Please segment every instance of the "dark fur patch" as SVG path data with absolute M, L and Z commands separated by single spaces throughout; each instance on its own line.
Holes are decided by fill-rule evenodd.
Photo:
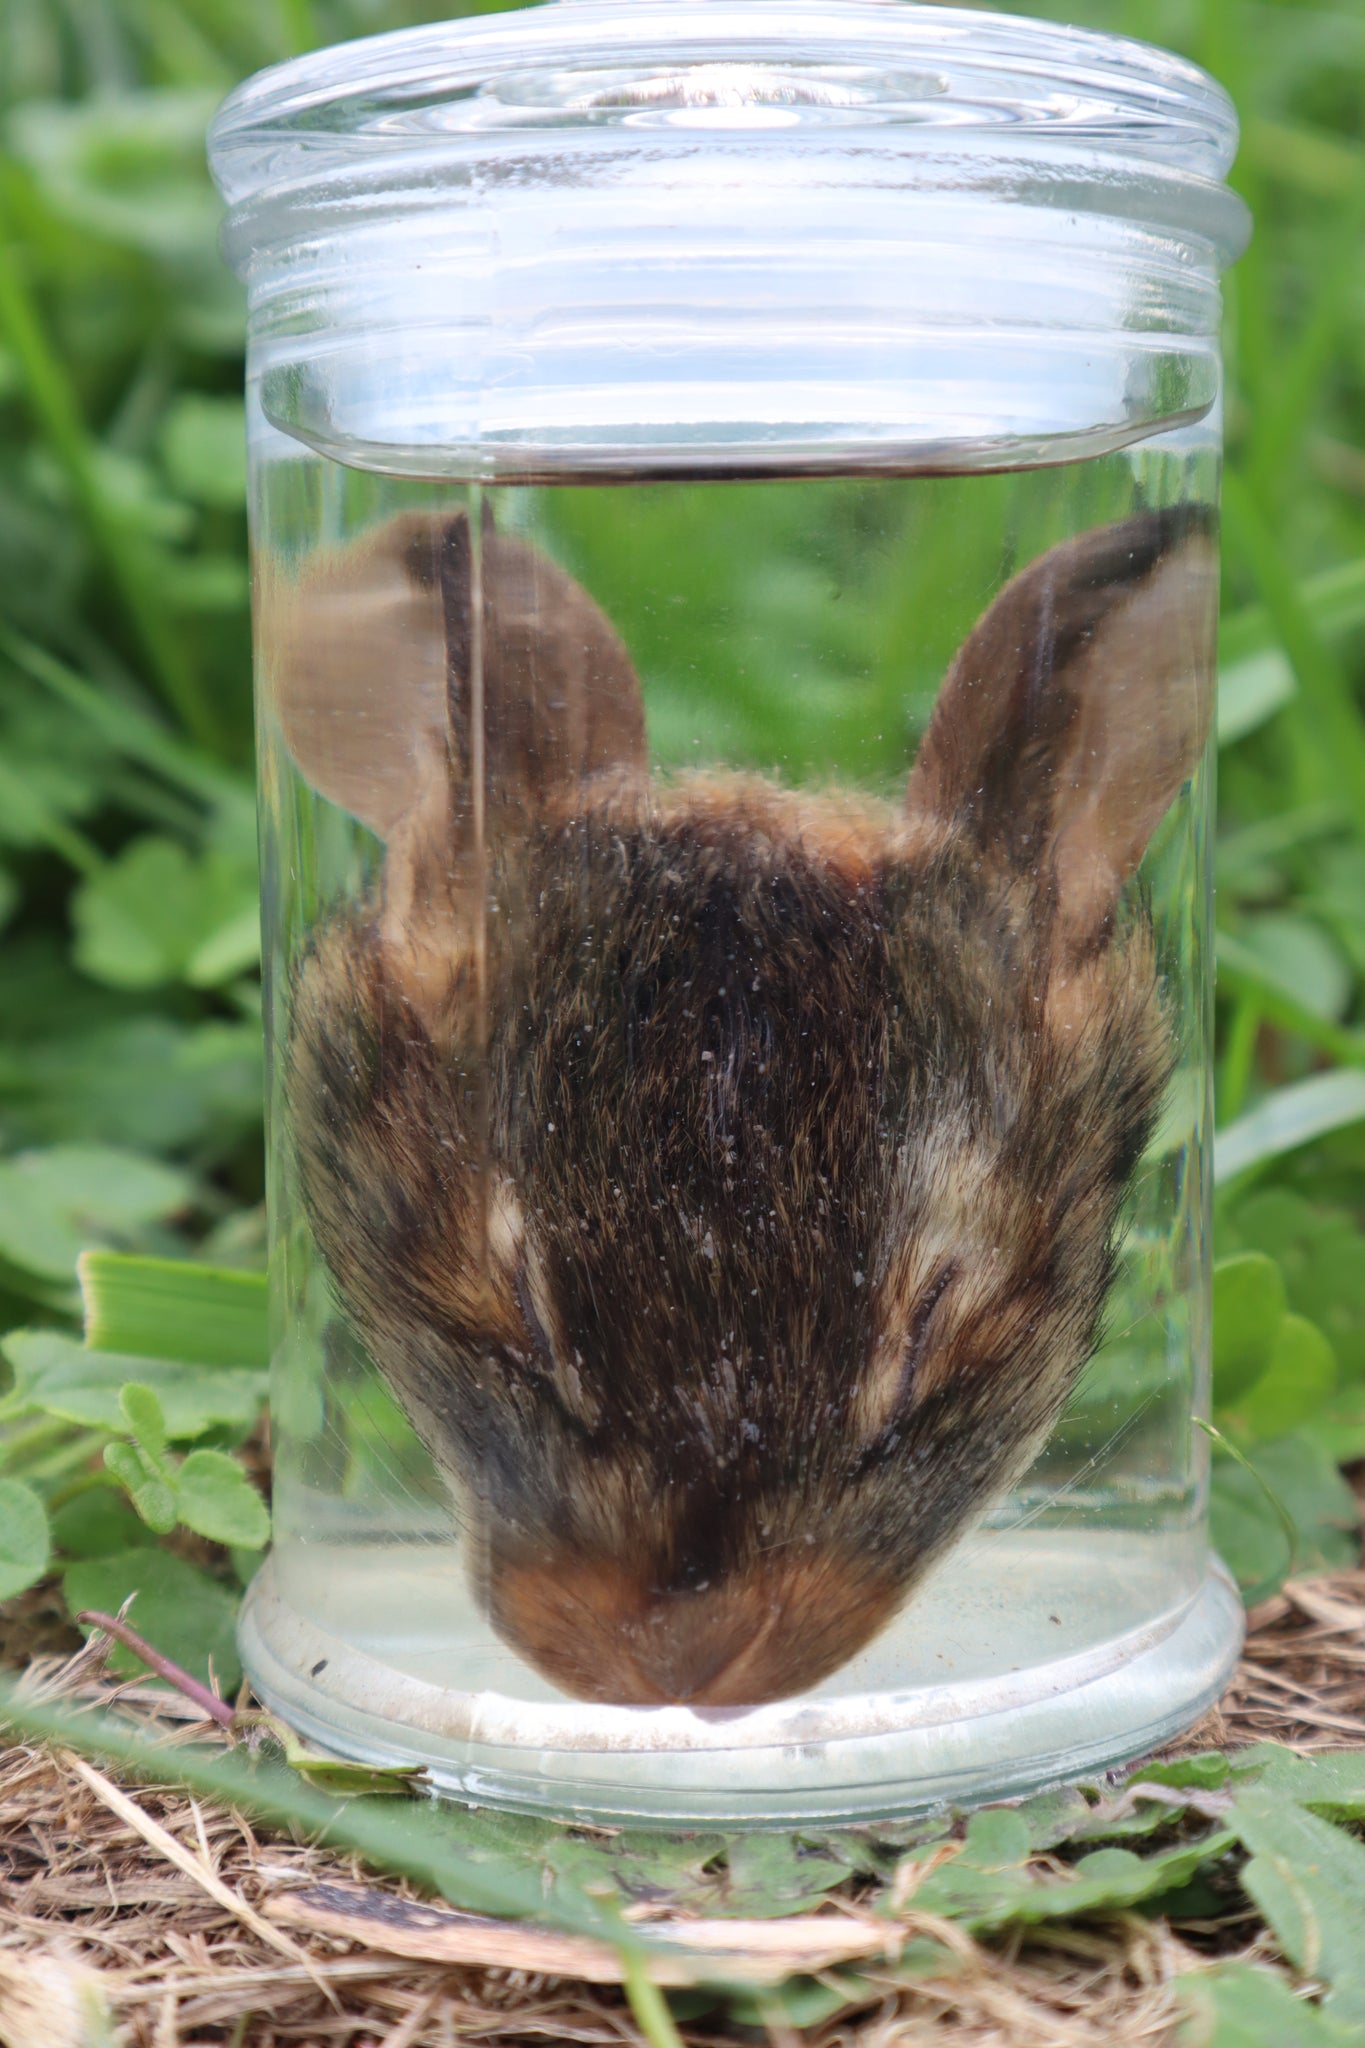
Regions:
M 741 787 L 697 824 L 682 793 L 667 807 L 591 808 L 531 836 L 520 875 L 494 898 L 520 904 L 517 936 L 493 934 L 487 1066 L 435 1043 L 396 990 L 365 917 L 340 915 L 322 930 L 295 980 L 288 1082 L 307 1212 L 348 1313 L 482 1528 L 487 1570 L 520 1573 L 549 1557 L 608 1574 L 626 1565 L 662 1598 L 743 1580 L 814 1545 L 878 1615 L 1020 1470 L 1067 1395 L 1094 1342 L 1125 1184 L 1152 1126 L 1169 1060 L 1143 921 L 1106 955 L 1102 991 L 1084 1028 L 1063 1038 L 1047 1027 L 1039 953 L 1020 941 L 1018 907 L 952 845 L 908 865 L 889 834 L 870 887 L 856 888 L 800 842 L 753 829 Z M 885 1419 L 868 1439 L 858 1403 L 879 1343 L 905 1364 Z M 502 1187 L 520 1214 L 520 1260 L 504 1273 L 488 1252 L 489 1208 Z M 554 1313 L 527 1312 L 532 1269 Z M 948 1234 L 917 1287 L 903 1276 Z M 777 1650 L 768 1689 L 784 1689 Z

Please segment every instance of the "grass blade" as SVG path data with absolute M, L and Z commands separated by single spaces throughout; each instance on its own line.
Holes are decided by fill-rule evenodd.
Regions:
M 1295 669 L 1277 640 L 1272 620 L 1264 605 L 1254 605 L 1232 614 L 1224 621 L 1219 638 L 1219 673 L 1217 711 L 1218 745 L 1227 746 L 1259 727 L 1294 697 L 1296 689 Z M 1297 587 L 1300 606 L 1322 637 L 1340 638 L 1365 623 L 1365 561 L 1363 557 L 1302 580 Z
M 1365 556 L 1345 562 L 1302 579 L 1296 586 L 1302 607 L 1323 637 L 1340 637 L 1365 624 Z M 1264 605 L 1254 604 L 1230 613 L 1222 622 L 1219 637 L 1220 664 L 1231 667 L 1269 651 L 1277 651 L 1274 625 Z
M 81 1254 L 77 1267 L 85 1308 L 87 1345 L 96 1350 L 218 1367 L 265 1366 L 269 1357 L 266 1278 L 259 1274 L 177 1260 L 92 1251 Z
M 684 2048 L 662 1992 L 649 1976 L 642 1960 L 637 1954 L 624 1957 L 624 1983 L 631 2010 L 650 2048 Z
M 125 755 L 197 797 L 212 802 L 249 793 L 247 777 L 239 776 L 183 743 L 135 707 L 100 690 L 52 654 L 9 628 L 0 627 L 0 653 L 16 668 L 60 698 Z
M 1346 800 L 1353 816 L 1365 816 L 1365 728 L 1356 711 L 1348 679 L 1324 640 L 1285 561 L 1282 543 L 1268 524 L 1255 494 L 1244 479 L 1229 471 L 1224 481 L 1224 531 L 1258 584 L 1275 631 L 1293 667 L 1299 686 L 1301 710 L 1309 715 L 1296 718 L 1292 727 L 1301 757 L 1301 778 L 1309 785 L 1301 792 L 1307 800 L 1336 795 Z
M 1294 346 L 1280 363 L 1273 400 L 1263 405 L 1253 432 L 1250 473 L 1254 487 L 1264 499 L 1283 485 L 1287 466 L 1321 400 L 1322 382 L 1337 348 L 1359 278 L 1361 237 L 1365 232 L 1365 158 L 1358 158 L 1356 183 L 1337 224 L 1332 253 L 1308 316 Z
M 648 1937 L 625 1922 L 610 1904 L 590 1898 L 562 1876 L 549 1886 L 541 1863 L 511 1850 L 498 1857 L 462 1849 L 453 1812 L 425 1799 L 343 1798 L 327 1795 L 283 1766 L 250 1757 L 243 1748 L 214 1753 L 184 1745 L 171 1750 L 110 1717 L 18 1695 L 12 1681 L 0 1679 L 0 1724 L 33 1739 L 60 1743 L 79 1755 L 120 1767 L 158 1784 L 178 1784 L 195 1793 L 248 1811 L 270 1825 L 301 1829 L 322 1842 L 352 1850 L 377 1869 L 397 1873 L 462 1909 L 518 1920 L 527 1919 L 610 1942 L 625 1959 L 643 1959 L 649 1949 Z
M 1365 1067 L 1365 1032 L 1330 1022 L 1308 1009 L 1267 972 L 1262 962 L 1237 938 L 1220 930 L 1216 935 L 1216 962 L 1220 993 L 1230 993 L 1252 1001 L 1271 1024 L 1326 1053 L 1343 1066 Z
M 1365 1072 L 1352 1068 L 1316 1075 L 1281 1089 L 1264 1099 L 1245 1115 L 1216 1134 L 1214 1144 L 1215 1181 L 1223 1184 L 1244 1171 L 1365 1119 Z
M 0 164 L 0 333 L 6 337 L 37 425 L 66 476 L 72 495 L 96 546 L 105 561 L 163 694 L 193 736 L 209 746 L 222 741 L 218 721 L 168 622 L 166 610 L 139 549 L 131 543 L 100 482 L 72 383 L 44 328 L 22 272 L 6 204 L 4 166 Z

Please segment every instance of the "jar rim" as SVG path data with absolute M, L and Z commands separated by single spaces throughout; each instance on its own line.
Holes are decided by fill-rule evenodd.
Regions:
M 587 130 L 597 146 L 656 150 L 672 140 L 694 148 L 709 129 L 718 142 L 797 149 L 850 143 L 870 129 L 880 150 L 1007 149 L 1014 160 L 1063 148 L 1205 186 L 1223 180 L 1236 152 L 1237 118 L 1228 94 L 1202 69 L 1155 46 L 1120 36 L 1004 14 L 894 0 L 749 0 L 551 0 L 548 5 L 401 30 L 335 46 L 262 71 L 230 94 L 212 124 L 208 146 L 213 173 L 228 203 L 239 208 L 295 184 L 373 175 L 388 160 L 402 178 L 416 157 L 476 143 L 482 157 L 504 145 L 518 156 L 539 137 L 556 146 Z M 1242 208 L 1231 196 L 1219 254 L 1228 261 L 1245 241 Z
M 1077 458 L 1210 413 L 1219 394 L 1217 271 L 1244 246 L 1250 217 L 1224 179 L 1236 141 L 1236 115 L 1223 89 L 1195 67 L 1150 46 L 1045 22 L 896 0 L 552 0 L 521 12 L 397 32 L 318 53 L 249 80 L 223 106 L 209 139 L 213 170 L 229 203 L 222 248 L 249 288 L 253 368 L 264 416 L 282 432 L 355 466 L 413 475 L 613 475 L 841 462 L 963 469 Z

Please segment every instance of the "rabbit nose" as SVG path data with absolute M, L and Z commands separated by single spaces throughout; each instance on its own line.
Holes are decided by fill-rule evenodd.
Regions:
M 900 1586 L 862 1573 L 837 1558 L 758 1565 L 708 1588 L 662 1589 L 612 1560 L 548 1554 L 493 1564 L 487 1594 L 491 1619 L 501 1635 L 552 1682 L 573 1696 L 602 1703 L 718 1707 L 755 1705 L 800 1693 L 839 1667 L 883 1625 L 899 1602 Z

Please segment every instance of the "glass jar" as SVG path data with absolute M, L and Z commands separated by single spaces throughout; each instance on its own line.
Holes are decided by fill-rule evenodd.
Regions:
M 276 1543 L 243 1614 L 243 1656 L 260 1697 L 338 1752 L 425 1763 L 438 1785 L 472 1798 L 615 1818 L 828 1819 L 1014 1791 L 1139 1752 L 1190 1722 L 1222 1688 L 1240 1645 L 1240 1605 L 1206 1535 L 1210 1078 L 1209 838 L 1220 425 L 1217 272 L 1245 240 L 1245 211 L 1222 183 L 1236 140 L 1231 106 L 1204 74 L 1147 46 L 1010 17 L 868 0 L 565 0 L 531 11 L 378 37 L 268 71 L 231 96 L 212 131 L 229 258 L 247 283 L 268 1050 Z

